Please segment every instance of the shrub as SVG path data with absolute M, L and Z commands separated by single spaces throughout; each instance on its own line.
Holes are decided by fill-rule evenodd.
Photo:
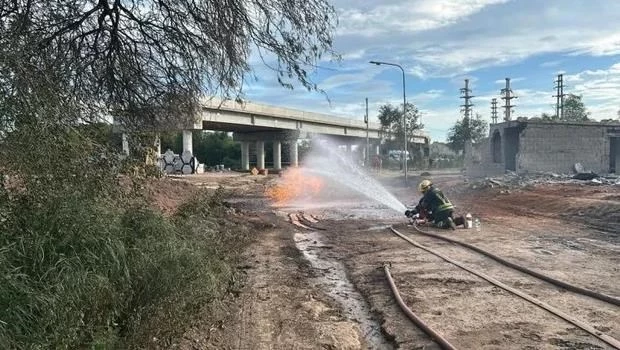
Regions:
M 120 160 L 105 151 L 67 133 L 53 136 L 58 142 L 53 142 L 52 135 L 33 131 L 34 137 L 48 148 L 29 148 L 27 158 L 36 157 L 30 164 L 55 165 L 43 171 L 32 170 L 25 164 L 12 175 L 13 186 L 0 185 L 0 349 L 19 349 L 129 348 L 140 347 L 156 333 L 160 339 L 174 339 L 192 319 L 201 306 L 222 296 L 237 278 L 233 265 L 246 242 L 247 232 L 225 217 L 219 194 L 200 193 L 181 207 L 176 215 L 168 218 L 152 208 L 142 192 L 144 178 L 129 177 L 132 186 L 124 186 L 119 183 Z

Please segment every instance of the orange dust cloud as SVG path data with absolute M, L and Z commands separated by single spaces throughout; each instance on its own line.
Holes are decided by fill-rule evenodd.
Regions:
M 267 197 L 274 201 L 274 204 L 281 205 L 297 199 L 318 194 L 325 186 L 324 181 L 318 177 L 305 174 L 301 168 L 292 168 L 283 172 L 279 182 L 275 185 L 267 189 L 265 193 Z

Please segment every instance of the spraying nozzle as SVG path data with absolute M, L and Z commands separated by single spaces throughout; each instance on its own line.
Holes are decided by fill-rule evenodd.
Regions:
M 416 215 L 417 217 L 418 211 L 415 209 L 410 209 L 405 211 L 405 216 L 409 218 L 414 218 Z

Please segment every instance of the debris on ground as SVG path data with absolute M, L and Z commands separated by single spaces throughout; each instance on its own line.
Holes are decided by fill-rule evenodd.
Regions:
M 620 185 L 620 176 L 612 174 L 602 176 L 591 172 L 587 172 L 574 174 L 559 174 L 551 172 L 532 174 L 517 174 L 514 172 L 508 172 L 502 176 L 471 180 L 467 181 L 470 189 L 478 189 L 495 188 L 502 189 L 501 193 L 511 193 L 507 190 L 517 189 L 540 184 L 578 184 L 601 185 Z
M 580 173 L 584 173 L 586 172 L 585 169 L 582 164 L 578 162 L 579 163 L 575 163 L 573 168 L 574 172 L 578 174 Z
M 581 180 L 593 180 L 599 178 L 599 175 L 596 174 L 592 172 L 588 173 L 579 173 L 575 174 L 572 178 L 574 179 Z

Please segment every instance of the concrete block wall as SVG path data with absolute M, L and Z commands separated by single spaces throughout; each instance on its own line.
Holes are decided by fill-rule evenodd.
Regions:
M 526 127 L 520 134 L 519 141 L 519 151 L 516 158 L 517 164 L 517 172 L 521 173 L 530 172 L 546 172 L 571 173 L 575 163 L 580 162 L 586 169 L 599 173 L 607 173 L 609 169 L 609 158 L 610 142 L 606 128 L 599 125 L 592 125 L 528 123 Z
M 468 150 L 466 150 L 465 164 L 466 172 L 466 176 L 472 178 L 488 177 L 499 176 L 505 172 L 503 163 L 493 163 L 491 149 L 490 138 L 485 138 L 480 143 L 473 145 L 469 145 Z M 468 151 L 470 155 L 467 156 Z

